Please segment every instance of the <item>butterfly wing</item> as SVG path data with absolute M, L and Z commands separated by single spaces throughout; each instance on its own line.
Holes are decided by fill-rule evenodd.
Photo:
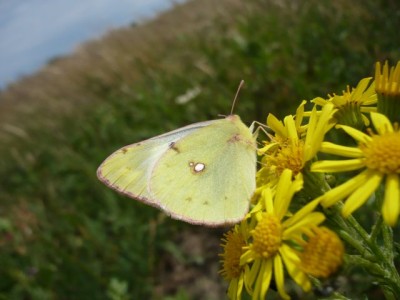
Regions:
M 100 180 L 113 189 L 130 197 L 135 198 L 150 205 L 158 207 L 160 202 L 149 193 L 148 184 L 155 165 L 160 158 L 174 143 L 199 129 L 208 125 L 214 121 L 207 121 L 205 122 L 196 123 L 144 141 L 123 147 L 112 154 L 101 164 L 97 171 L 97 175 Z
M 201 224 L 213 226 L 235 223 L 241 220 L 248 211 L 250 199 L 255 189 L 256 155 L 256 142 L 249 128 L 243 124 L 238 116 L 233 115 L 221 120 L 216 120 L 207 126 L 198 129 L 173 143 L 158 160 L 154 165 L 150 180 L 149 190 L 151 194 L 158 202 L 161 208 L 174 218 L 186 221 L 195 224 Z

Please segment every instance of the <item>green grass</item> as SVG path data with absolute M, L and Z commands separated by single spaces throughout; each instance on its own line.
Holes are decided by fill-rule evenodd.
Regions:
M 95 176 L 96 168 L 111 152 L 120 147 L 193 122 L 215 118 L 220 114 L 228 114 L 235 91 L 241 79 L 246 81 L 235 110 L 247 124 L 254 120 L 264 121 L 270 112 L 281 117 L 293 111 L 300 101 L 340 91 L 348 84 L 355 85 L 361 78 L 372 75 L 375 61 L 388 59 L 393 62 L 400 59 L 399 49 L 400 7 L 393 1 L 299 1 L 283 1 L 276 5 L 261 0 L 241 4 L 222 0 L 225 10 L 203 11 L 202 20 L 204 24 L 173 27 L 173 22 L 165 24 L 155 22 L 113 33 L 101 42 L 90 44 L 84 54 L 57 60 L 50 68 L 65 71 L 55 80 L 44 73 L 24 80 L 1 94 L 5 104 L 1 122 L 8 125 L 1 131 L 0 190 L 0 299 L 192 299 L 193 282 L 160 295 L 154 287 L 172 282 L 160 282 L 160 269 L 166 256 L 181 258 L 180 242 L 171 250 L 171 241 L 179 240 L 182 230 L 193 230 L 194 237 L 198 228 L 167 219 L 158 211 L 121 196 L 102 185 Z M 191 4 L 161 18 L 181 24 L 192 21 L 197 5 Z M 175 104 L 176 97 L 195 87 L 201 87 L 200 95 L 184 105 Z M 194 261 L 188 254 L 179 261 L 188 268 L 205 268 L 205 262 Z M 107 49 L 108 63 L 100 57 L 97 65 L 92 54 L 99 49 Z M 153 32 L 148 44 L 130 43 L 141 40 L 139 34 Z M 161 28 L 166 35 L 159 46 L 154 31 Z M 206 231 L 212 236 L 220 235 L 219 231 Z M 216 253 L 211 253 L 215 264 L 218 260 Z

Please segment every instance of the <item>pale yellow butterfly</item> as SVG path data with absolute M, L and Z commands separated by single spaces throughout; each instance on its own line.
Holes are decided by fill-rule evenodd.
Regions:
M 230 115 L 222 119 L 195 123 L 155 137 L 121 148 L 108 157 L 100 166 L 97 171 L 98 178 L 108 186 L 123 194 L 152 206 L 159 208 L 173 218 L 195 224 L 200 224 L 208 226 L 218 226 L 236 223 L 243 219 L 249 208 L 250 201 L 255 189 L 256 155 L 256 139 L 252 132 L 252 125 L 249 129 L 237 115 Z

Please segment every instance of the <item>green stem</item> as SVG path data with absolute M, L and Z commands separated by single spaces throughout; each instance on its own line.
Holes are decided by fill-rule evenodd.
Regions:
M 375 258 L 368 250 L 363 243 L 360 243 L 359 240 L 355 239 L 354 240 L 354 236 L 350 236 L 347 231 L 341 230 L 338 233 L 342 239 L 350 245 L 355 249 L 356 249 L 361 256 L 369 261 L 373 261 Z
M 366 243 L 372 251 L 372 252 L 381 254 L 381 252 L 378 246 L 375 242 L 371 240 L 370 236 L 364 229 L 351 214 L 350 216 L 348 216 L 346 221 L 350 224 L 351 227 L 355 229 L 355 230 L 358 234 L 364 243 Z
M 379 247 L 375 240 L 371 239 L 371 236 L 369 236 L 356 220 L 353 216 L 349 216 L 348 220 L 352 226 L 356 229 L 360 236 L 367 245 L 377 261 L 380 262 L 381 269 L 385 272 L 383 277 L 386 284 L 381 285 L 382 291 L 384 289 L 385 295 L 392 294 L 396 295 L 400 295 L 400 277 L 394 265 L 393 256 L 394 258 L 393 249 L 393 236 L 389 227 L 382 221 L 380 230 L 383 234 L 384 244 L 383 248 Z M 390 281 L 390 286 L 385 285 Z
M 379 216 L 376 222 L 372 228 L 370 236 L 370 240 L 373 242 L 376 242 L 377 238 L 378 235 L 381 229 L 382 223 L 383 223 L 383 219 L 381 214 L 379 214 Z
M 384 247 L 385 251 L 387 255 L 390 255 L 390 260 L 392 261 L 394 258 L 394 251 L 393 237 L 393 233 L 392 228 L 385 224 L 382 224 L 382 232 Z
M 376 275 L 381 277 L 385 277 L 387 275 L 386 273 L 381 267 L 378 263 L 373 263 L 359 255 L 346 255 L 345 258 L 347 262 L 364 268 L 364 269 L 368 270 L 370 274 Z

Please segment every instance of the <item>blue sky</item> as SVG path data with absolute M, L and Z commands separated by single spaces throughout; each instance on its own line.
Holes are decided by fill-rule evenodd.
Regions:
M 154 16 L 157 12 L 167 9 L 172 5 L 172 0 L 0 0 L 0 89 L 20 76 L 30 74 L 37 70 L 51 58 L 69 53 L 80 43 L 86 40 L 99 37 L 109 29 L 119 27 Z M 184 2 L 181 0 L 173 2 Z

